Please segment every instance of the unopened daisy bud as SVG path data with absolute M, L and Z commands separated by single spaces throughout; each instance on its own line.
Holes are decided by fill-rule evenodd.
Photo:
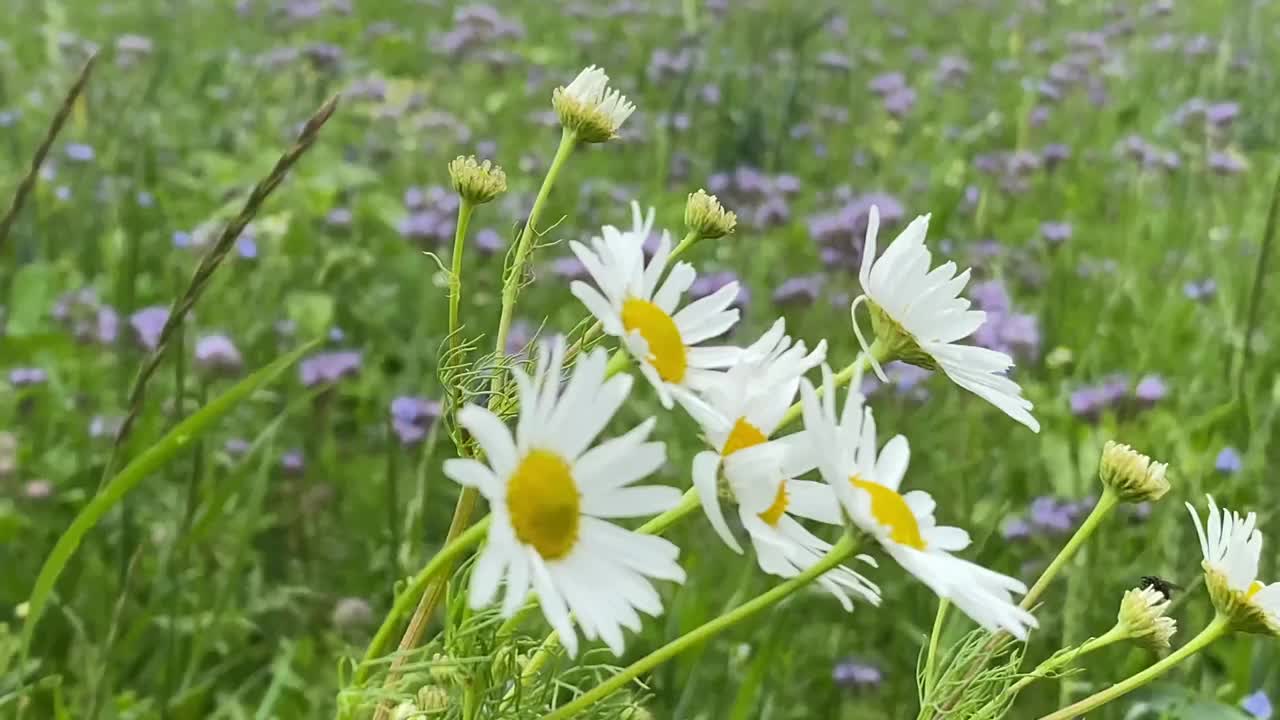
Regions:
M 578 140 L 589 143 L 601 143 L 615 138 L 621 125 L 635 111 L 635 105 L 617 90 L 608 87 L 609 78 L 603 70 L 593 65 L 585 69 L 567 86 L 553 90 L 553 106 L 563 127 L 575 133 Z
M 490 202 L 507 189 L 506 177 L 503 169 L 487 160 L 480 162 L 473 156 L 459 156 L 448 164 L 452 187 L 464 200 L 476 204 L 482 204 Z
M 735 232 L 737 219 L 735 213 L 725 210 L 716 196 L 708 194 L 702 188 L 689 195 L 685 209 L 684 222 L 689 231 L 704 239 L 716 239 Z
M 1099 474 L 1104 485 L 1114 491 L 1121 500 L 1131 502 L 1154 501 L 1166 494 L 1171 487 L 1167 477 L 1167 464 L 1152 461 L 1149 457 L 1134 450 L 1128 445 L 1107 441 L 1102 452 Z
M 1122 599 L 1118 616 L 1118 622 L 1130 639 L 1152 650 L 1164 650 L 1170 648 L 1170 639 L 1176 631 L 1176 620 L 1166 616 L 1171 601 L 1158 590 L 1152 587 L 1128 589 Z
M 449 694 L 446 689 L 437 685 L 426 685 L 419 689 L 417 696 L 417 706 L 424 714 L 431 715 L 443 713 L 449 706 Z
M 396 706 L 392 713 L 392 720 L 410 720 L 422 716 L 414 702 L 405 701 Z

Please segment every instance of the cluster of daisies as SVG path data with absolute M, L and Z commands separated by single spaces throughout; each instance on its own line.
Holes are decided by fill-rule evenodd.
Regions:
M 1012 599 L 1027 592 L 1024 583 L 953 555 L 971 544 L 966 530 L 938 524 L 929 492 L 901 489 L 910 462 L 910 443 L 900 434 L 880 445 L 873 412 L 857 389 L 858 362 L 836 375 L 826 363 L 826 341 L 809 346 L 788 336 L 782 319 L 746 348 L 711 344 L 738 324 L 737 282 L 690 304 L 682 301 L 697 277 L 693 265 L 678 261 L 667 231 L 649 258 L 644 251 L 655 217 L 633 202 L 631 229 L 607 226 L 588 245 L 574 242 L 569 245 L 594 282 L 575 281 L 570 289 L 633 362 L 668 411 L 677 404 L 697 422 L 709 447 L 692 461 L 692 488 L 712 528 L 732 551 L 744 551 L 721 505 L 731 501 L 763 572 L 790 579 L 812 567 L 833 547 L 803 523 L 854 528 L 875 540 L 894 561 L 985 628 L 1024 639 L 1037 620 Z M 668 513 L 682 504 L 682 492 L 670 486 L 638 484 L 665 464 L 665 444 L 650 439 L 657 420 L 651 417 L 615 438 L 599 439 L 632 390 L 633 380 L 597 349 L 577 357 L 565 381 L 567 351 L 561 337 L 540 344 L 532 377 L 515 368 L 520 403 L 514 431 L 489 410 L 473 405 L 459 410 L 458 419 L 483 450 L 485 461 L 463 458 L 446 461 L 444 473 L 487 497 L 493 515 L 488 537 L 472 571 L 468 600 L 476 609 L 492 603 L 505 582 L 502 613 L 510 617 L 535 591 L 544 613 L 571 655 L 579 649 L 575 622 L 587 639 L 603 641 L 618 656 L 624 651 L 624 629 L 639 631 L 642 613 L 657 617 L 663 608 L 654 580 L 685 581 L 677 546 L 663 538 L 621 527 L 610 521 Z M 1005 375 L 1013 363 L 1007 354 L 959 342 L 976 332 L 987 318 L 960 294 L 970 277 L 948 261 L 936 267 L 925 243 L 929 216 L 916 217 L 877 258 L 878 210 L 871 208 L 859 277 L 863 294 L 852 303 L 853 329 L 864 349 L 860 359 L 882 376 L 881 362 L 896 359 L 938 371 L 1035 432 L 1040 429 L 1018 384 Z M 1212 501 L 1207 531 L 1196 517 L 1210 590 L 1219 612 L 1232 613 L 1238 626 L 1280 635 L 1280 583 L 1265 587 L 1256 580 L 1261 541 L 1254 518 L 1218 510 Z M 592 66 L 552 98 L 567 135 L 581 142 L 606 142 L 635 108 Z M 878 605 L 881 591 L 864 573 L 839 565 L 816 580 L 848 610 L 857 599 Z M 685 219 L 701 217 L 713 238 L 732 230 L 732 217 L 701 191 L 691 197 Z M 867 304 L 876 342 L 868 346 L 859 325 L 857 309 Z M 786 435 L 779 432 L 799 417 L 804 428 Z M 875 568 L 873 557 L 858 555 L 857 562 Z M 840 404 L 839 385 L 851 384 Z M 806 376 L 818 372 L 820 389 Z
M 672 242 L 666 231 L 647 260 L 643 245 L 653 231 L 654 214 L 634 204 L 631 229 L 607 226 L 589 244 L 570 243 L 595 283 L 574 282 L 570 290 L 627 353 L 666 409 L 679 405 L 697 422 L 709 447 L 694 458 L 691 481 L 711 526 L 733 551 L 744 552 L 721 506 L 731 501 L 763 572 L 794 578 L 833 547 L 802 522 L 840 526 L 850 523 L 876 540 L 889 556 L 983 626 L 1024 637 L 1036 620 L 1012 600 L 1026 589 L 1021 582 L 952 555 L 971 543 L 965 530 L 937 524 L 929 492 L 902 489 L 911 450 L 901 434 L 879 445 L 872 411 L 855 389 L 838 402 L 838 380 L 827 365 L 825 340 L 812 348 L 787 336 L 783 319 L 745 348 L 710 344 L 738 323 L 736 283 L 691 303 L 682 302 L 697 274 L 688 262 L 671 262 Z M 532 377 L 515 369 L 521 408 L 513 431 L 487 409 L 468 405 L 458 418 L 484 451 L 485 460 L 451 459 L 443 469 L 455 481 L 478 489 L 490 503 L 494 520 L 470 581 L 470 603 L 478 608 L 492 602 L 505 579 L 504 614 L 519 609 L 532 589 L 569 653 L 578 650 L 574 621 L 589 640 L 601 639 L 618 655 L 624 648 L 623 629 L 639 630 L 641 612 L 656 617 L 663 608 L 653 580 L 684 581 L 676 546 L 666 539 L 621 528 L 612 519 L 645 517 L 674 509 L 682 495 L 673 487 L 638 484 L 665 463 L 665 444 L 650 439 L 656 421 L 651 417 L 618 437 L 597 441 L 633 388 L 630 374 L 609 375 L 604 349 L 581 355 L 563 382 L 566 349 L 560 337 L 541 343 Z M 878 333 L 927 356 L 898 355 L 942 371 L 1031 428 L 1039 429 L 1017 384 L 1002 375 L 1012 361 L 990 350 L 954 344 L 980 327 L 984 316 L 958 295 L 969 278 L 950 262 L 931 270 L 931 256 L 923 243 L 928 217 L 913 222 L 877 261 L 874 257 L 877 222 L 869 226 L 861 284 Z M 844 565 L 822 575 L 817 582 L 851 610 L 856 599 L 878 605 L 880 589 L 862 573 Z M 802 414 L 803 430 L 778 436 L 788 420 Z M 865 352 L 870 362 L 891 357 L 883 344 Z M 805 376 L 820 371 L 821 391 Z M 858 555 L 860 564 L 875 567 L 870 555 Z

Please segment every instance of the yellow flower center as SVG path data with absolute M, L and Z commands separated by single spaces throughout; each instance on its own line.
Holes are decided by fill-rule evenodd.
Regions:
M 536 448 L 526 455 L 508 479 L 507 486 L 507 503 L 512 525 L 516 536 L 522 543 L 533 546 L 544 559 L 557 559 L 566 555 L 575 545 L 578 535 L 580 519 L 580 495 L 568 464 L 560 455 Z
M 874 518 L 881 524 L 890 528 L 890 537 L 894 542 L 919 550 L 924 550 L 926 546 L 916 517 L 906 502 L 903 496 L 881 484 L 865 480 L 857 475 L 850 477 L 851 484 L 868 493 L 871 499 L 871 511 Z
M 759 518 L 772 527 L 776 526 L 788 507 L 789 498 L 785 480 L 779 484 L 777 493 L 774 502 L 764 511 L 759 514 Z
M 629 298 L 624 302 L 622 310 L 622 322 L 627 332 L 638 332 L 647 343 L 650 355 L 647 359 L 654 367 L 662 379 L 676 384 L 683 380 L 687 369 L 687 357 L 685 344 L 672 317 L 652 302 L 636 298 Z
M 729 433 L 721 452 L 722 457 L 727 457 L 737 451 L 767 442 L 767 436 L 743 417 L 739 417 Z
M 1264 584 L 1256 580 L 1251 583 L 1251 584 L 1247 591 L 1245 596 L 1246 600 L 1250 600 L 1263 589 L 1266 588 Z

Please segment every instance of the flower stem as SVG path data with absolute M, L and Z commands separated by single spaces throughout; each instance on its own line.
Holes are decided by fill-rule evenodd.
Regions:
M 941 598 L 931 633 L 924 671 L 924 689 L 922 701 L 930 697 L 936 682 L 935 671 L 940 640 L 950 602 L 945 598 Z
M 524 268 L 531 250 L 537 224 L 550 191 L 559 173 L 577 143 L 575 133 L 566 129 L 562 134 L 558 148 L 544 178 L 519 239 L 510 264 L 505 273 L 499 322 L 495 343 L 495 357 L 501 357 L 504 352 L 517 298 L 524 275 Z M 452 570 L 452 565 L 441 570 L 440 578 L 425 588 L 413 618 L 400 644 L 402 651 L 416 646 L 428 620 L 443 597 L 445 580 Z M 464 486 L 455 507 L 445 542 L 447 547 L 466 530 L 478 499 L 478 489 Z M 489 403 L 491 410 L 500 400 L 506 378 L 504 373 L 500 372 L 495 374 L 490 386 Z M 464 231 L 460 209 L 459 231 L 455 239 L 455 275 L 461 253 L 457 252 L 461 236 Z
M 1019 606 L 1025 610 L 1033 607 L 1052 581 L 1074 554 L 1089 538 L 1101 523 L 1118 504 L 1118 497 L 1112 489 L 1107 487 L 1089 515 L 1023 598 Z
M 1179 663 L 1195 654 L 1226 634 L 1229 629 L 1229 618 L 1218 614 L 1207 627 L 1175 652 L 1144 670 L 1108 688 L 1069 706 L 1041 718 L 1040 720 L 1067 720 L 1078 717 L 1145 685 L 1163 675 Z
M 392 608 L 371 641 L 362 660 L 355 673 L 354 684 L 358 686 L 367 679 L 375 661 L 380 657 L 398 625 L 399 619 L 408 612 L 410 606 L 420 597 L 429 583 L 448 568 L 467 551 L 478 545 L 485 536 L 489 525 L 487 517 L 445 545 L 411 581 L 407 587 L 395 598 Z
M 774 605 L 793 594 L 840 564 L 855 552 L 858 544 L 853 537 L 846 535 L 822 558 L 800 574 L 778 585 L 735 609 L 700 626 L 637 661 L 609 679 L 543 718 L 543 720 L 565 720 L 590 707 L 644 674 L 692 647 L 713 637 L 757 613 Z
M 450 353 L 456 352 L 459 342 L 458 334 L 460 327 L 459 316 L 462 282 L 462 262 L 466 235 L 475 204 L 463 197 L 460 202 L 451 261 L 451 272 L 449 280 L 449 322 L 448 326 Z
M 987 703 L 975 717 L 988 717 L 987 710 L 993 713 L 1000 708 L 1010 706 L 1017 696 L 1025 687 L 1074 662 L 1084 655 L 1129 638 L 1128 632 L 1119 624 L 1103 635 L 1089 640 L 1077 648 L 1061 651 L 1044 660 L 1031 672 L 1006 689 L 1001 695 Z
M 630 356 L 627 350 L 623 347 L 619 347 L 610 358 L 605 369 L 605 377 L 609 378 L 626 369 L 630 363 Z

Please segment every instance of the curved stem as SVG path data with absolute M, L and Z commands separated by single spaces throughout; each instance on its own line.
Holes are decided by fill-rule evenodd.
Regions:
M 371 641 L 362 660 L 355 673 L 354 684 L 358 686 L 368 678 L 374 664 L 389 643 L 401 617 L 408 613 L 409 609 L 432 580 L 452 566 L 455 561 L 466 552 L 479 544 L 485 536 L 490 523 L 487 517 L 444 546 L 412 580 L 408 586 L 395 598 L 392 608 Z
M 1080 701 L 1041 718 L 1040 720 L 1067 720 L 1078 717 L 1145 685 L 1163 675 L 1179 663 L 1200 651 L 1227 633 L 1229 628 L 1229 619 L 1218 614 L 1211 623 L 1196 636 L 1175 652 L 1144 670 L 1108 688 Z
M 1089 640 L 1077 648 L 1056 653 L 1042 662 L 1031 672 L 1006 689 L 1000 696 L 991 700 L 977 713 L 976 717 L 988 717 L 987 711 L 994 712 L 1001 707 L 1008 707 L 1025 687 L 1074 662 L 1084 655 L 1122 641 L 1128 639 L 1129 635 L 1122 626 L 1117 625 L 1103 635 Z
M 854 554 L 858 543 L 850 535 L 845 535 L 826 555 L 800 574 L 778 585 L 735 609 L 700 626 L 637 661 L 591 690 L 546 716 L 542 720 L 566 720 L 627 685 L 641 675 L 669 660 L 695 645 L 711 638 L 753 615 L 776 604 L 807 585 Z
M 1055 577 L 1076 552 L 1088 539 L 1118 503 L 1118 496 L 1108 487 L 1104 491 L 1099 500 L 1089 515 L 1023 598 L 1019 606 L 1024 609 L 1032 608 Z
M 948 599 L 941 597 L 930 637 L 924 672 L 924 689 L 922 701 L 927 700 L 931 695 L 937 679 L 934 670 L 936 665 L 941 635 L 950 603 Z
M 530 253 L 537 224 L 550 191 L 559 173 L 577 143 L 575 134 L 566 129 L 562 134 L 558 148 L 543 180 L 517 244 L 510 264 L 505 273 L 499 322 L 495 343 L 495 356 L 500 357 L 504 351 L 521 283 L 524 276 L 524 267 Z M 444 580 L 438 580 L 426 588 L 421 597 L 413 621 L 401 642 L 401 649 L 408 649 L 416 645 L 427 622 L 444 595 L 445 585 Z M 478 490 L 464 486 L 456 504 L 446 539 L 446 546 L 460 536 L 469 524 L 478 498 Z M 505 373 L 497 372 L 491 382 L 489 406 L 491 410 L 499 401 L 505 381 Z M 462 253 L 456 252 L 459 240 L 455 237 L 455 268 Z M 441 576 L 448 577 L 452 566 L 442 571 Z
M 450 352 L 455 352 L 459 343 L 458 333 L 460 328 L 459 316 L 462 284 L 462 262 L 466 235 L 475 205 L 464 198 L 460 201 L 451 262 L 451 272 L 449 280 L 449 321 L 448 325 Z

